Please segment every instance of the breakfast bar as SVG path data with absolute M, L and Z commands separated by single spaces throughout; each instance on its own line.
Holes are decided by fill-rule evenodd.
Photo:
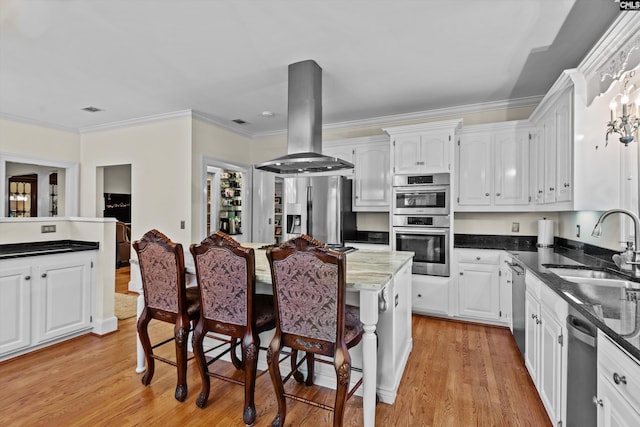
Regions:
M 347 303 L 360 306 L 360 316 L 365 331 L 360 345 L 351 350 L 352 364 L 357 367 L 361 367 L 363 372 L 363 385 L 362 390 L 364 421 L 365 426 L 375 426 L 375 416 L 376 394 L 381 402 L 394 403 L 399 384 L 412 347 L 411 326 L 411 272 L 413 252 L 366 250 L 358 250 L 347 254 Z M 255 269 L 257 288 L 260 293 L 271 293 L 271 273 L 263 243 L 248 243 L 243 245 L 254 249 L 256 262 Z M 137 372 L 145 372 L 144 357 L 141 347 L 138 346 L 138 361 Z M 185 257 L 186 270 L 188 274 L 194 273 L 190 255 Z M 141 293 L 138 304 L 138 316 L 145 304 Z M 319 378 L 316 383 L 332 387 L 331 381 L 324 382 Z M 320 377 L 323 372 L 319 368 L 316 372 Z

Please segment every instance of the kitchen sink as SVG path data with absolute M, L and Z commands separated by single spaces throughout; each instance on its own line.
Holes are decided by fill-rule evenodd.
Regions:
M 609 287 L 633 289 L 640 288 L 640 283 L 629 280 L 623 276 L 610 271 L 584 268 L 556 267 L 549 267 L 547 270 L 570 282 L 576 283 Z

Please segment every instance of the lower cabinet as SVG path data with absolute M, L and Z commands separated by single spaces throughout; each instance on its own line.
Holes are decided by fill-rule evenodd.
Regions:
M 0 261 L 0 342 L 0 358 L 51 342 L 55 342 L 61 338 L 91 328 L 91 294 L 93 279 L 93 265 L 96 259 L 95 250 L 71 253 L 19 258 Z
M 444 277 L 421 275 L 414 274 L 412 277 L 412 310 L 417 313 L 441 316 L 449 316 L 450 312 L 450 295 L 451 281 L 449 277 Z
M 566 333 L 564 325 L 568 309 L 567 303 L 558 296 L 538 279 L 527 272 L 525 277 L 527 289 L 525 296 L 525 364 L 536 387 L 553 425 L 559 425 L 558 423 L 565 419 L 566 403 L 566 350 L 564 343 Z
M 640 362 L 630 356 L 609 339 L 606 335 L 598 331 L 598 364 L 597 393 L 596 402 L 598 406 L 598 427 L 626 426 L 640 426 Z

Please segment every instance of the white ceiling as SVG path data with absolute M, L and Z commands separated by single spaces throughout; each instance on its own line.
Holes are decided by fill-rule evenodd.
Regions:
M 111 0 L 0 0 L 0 116 L 68 129 L 78 130 L 190 109 L 222 125 L 256 137 L 286 129 L 287 101 L 287 65 L 312 58 L 323 68 L 323 109 L 325 125 L 459 106 L 544 95 L 563 69 L 576 67 L 620 12 L 615 0 L 345 0 L 341 1 L 143 0 L 133 1 Z M 81 110 L 90 105 L 105 110 L 94 114 Z M 265 109 L 275 114 L 270 119 L 260 116 Z M 232 120 L 242 119 L 248 123 L 239 127 Z

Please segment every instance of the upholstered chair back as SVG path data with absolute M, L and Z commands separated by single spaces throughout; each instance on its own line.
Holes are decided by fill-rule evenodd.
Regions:
M 169 238 L 157 230 L 150 230 L 139 241 L 135 242 L 134 247 L 137 252 L 146 306 L 150 308 L 162 310 L 173 313 L 178 313 L 179 309 L 180 291 L 184 292 L 185 285 L 184 262 L 182 246 L 178 243 L 171 242 Z
M 206 251 L 194 255 L 198 276 L 198 283 L 200 288 L 202 316 L 207 319 L 230 323 L 243 326 L 247 324 L 247 305 L 248 297 L 247 278 L 250 277 L 247 266 L 247 258 L 234 252 L 231 247 L 217 246 L 214 241 L 208 238 L 201 245 L 207 246 Z

